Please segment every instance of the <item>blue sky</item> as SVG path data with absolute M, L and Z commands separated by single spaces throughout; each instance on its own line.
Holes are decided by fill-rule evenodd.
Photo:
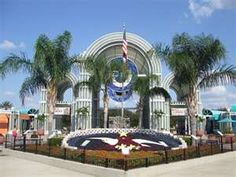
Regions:
M 0 0 L 0 60 L 2 60 L 12 52 L 17 53 L 21 51 L 25 52 L 30 59 L 34 52 L 34 45 L 35 41 L 40 34 L 44 33 L 53 39 L 57 34 L 62 33 L 66 30 L 71 31 L 73 38 L 70 53 L 75 54 L 81 53 L 95 40 L 99 37 L 107 33 L 121 31 L 124 22 L 126 25 L 127 31 L 138 34 L 152 44 L 156 42 L 161 42 L 169 44 L 174 34 L 179 33 L 186 32 L 192 35 L 202 34 L 200 33 L 212 34 L 223 42 L 227 50 L 227 58 L 226 63 L 236 65 L 236 0 L 138 0 L 118 0 L 120 1 L 104 0 L 95 1 L 89 0 L 40 0 L 36 1 L 32 0 Z M 236 87 L 227 87 L 221 86 L 202 91 L 202 99 L 205 107 L 216 107 L 227 106 L 236 103 Z M 14 103 L 15 107 L 21 106 L 18 94 L 21 84 L 25 77 L 25 73 L 9 74 L 5 80 L 0 80 L 0 102 L 8 100 Z M 31 107 L 38 107 L 38 97 L 31 97 L 26 99 L 26 106 Z

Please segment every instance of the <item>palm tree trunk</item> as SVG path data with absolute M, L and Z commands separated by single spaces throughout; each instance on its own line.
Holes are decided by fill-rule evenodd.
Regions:
M 103 100 L 104 108 L 104 128 L 107 128 L 108 114 L 108 108 L 109 98 L 107 93 L 107 89 L 105 88 Z
M 99 92 L 95 91 L 93 91 L 92 95 L 93 101 L 92 106 L 93 104 L 92 109 L 92 115 L 93 123 L 92 128 L 96 128 L 100 126 L 99 119 Z
M 140 99 L 139 104 L 139 127 L 140 129 L 143 128 L 143 101 L 144 100 Z
M 47 90 L 48 90 L 47 93 L 47 99 L 48 115 L 48 127 L 49 135 L 52 130 L 53 128 L 53 118 L 54 112 L 56 105 L 56 101 L 57 93 L 56 84 L 52 83 L 50 83 Z
M 188 109 L 188 116 L 190 119 L 190 125 L 191 133 L 192 135 L 196 135 L 196 124 L 197 126 L 196 121 L 197 107 L 197 103 L 196 94 L 195 87 L 189 94 L 186 99 L 187 109 L 188 107 L 187 111 Z
M 142 108 L 140 109 L 139 110 L 139 128 L 141 129 L 143 125 L 142 122 L 143 112 Z

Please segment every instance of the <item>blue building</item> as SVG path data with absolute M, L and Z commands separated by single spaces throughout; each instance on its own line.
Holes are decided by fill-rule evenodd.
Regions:
M 236 105 L 232 105 L 230 109 L 231 119 L 236 121 Z M 236 132 L 236 123 L 232 123 L 232 127 L 235 134 Z

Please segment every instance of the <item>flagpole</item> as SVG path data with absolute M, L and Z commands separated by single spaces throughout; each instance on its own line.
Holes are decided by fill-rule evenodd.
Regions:
M 121 117 L 123 121 L 124 115 L 124 95 L 123 94 L 124 84 L 122 80 L 122 96 L 121 109 Z
M 126 65 L 127 63 L 127 57 L 128 59 L 127 52 L 128 51 L 126 38 L 125 23 L 123 26 L 123 47 L 122 45 L 123 53 L 123 61 Z M 121 108 L 121 118 L 123 122 L 124 114 L 124 69 L 123 67 L 122 80 L 122 93 Z

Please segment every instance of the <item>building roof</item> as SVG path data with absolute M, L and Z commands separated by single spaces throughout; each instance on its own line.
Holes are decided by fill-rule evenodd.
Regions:
M 205 109 L 203 113 L 203 115 L 210 116 L 211 116 L 211 119 L 214 120 L 220 120 L 222 114 L 227 113 L 225 111 L 221 111 L 208 109 Z
M 8 118 L 7 114 L 0 114 L 0 123 L 4 123 L 2 124 L 8 123 Z
M 236 112 L 236 105 L 232 105 L 230 109 L 230 112 Z

